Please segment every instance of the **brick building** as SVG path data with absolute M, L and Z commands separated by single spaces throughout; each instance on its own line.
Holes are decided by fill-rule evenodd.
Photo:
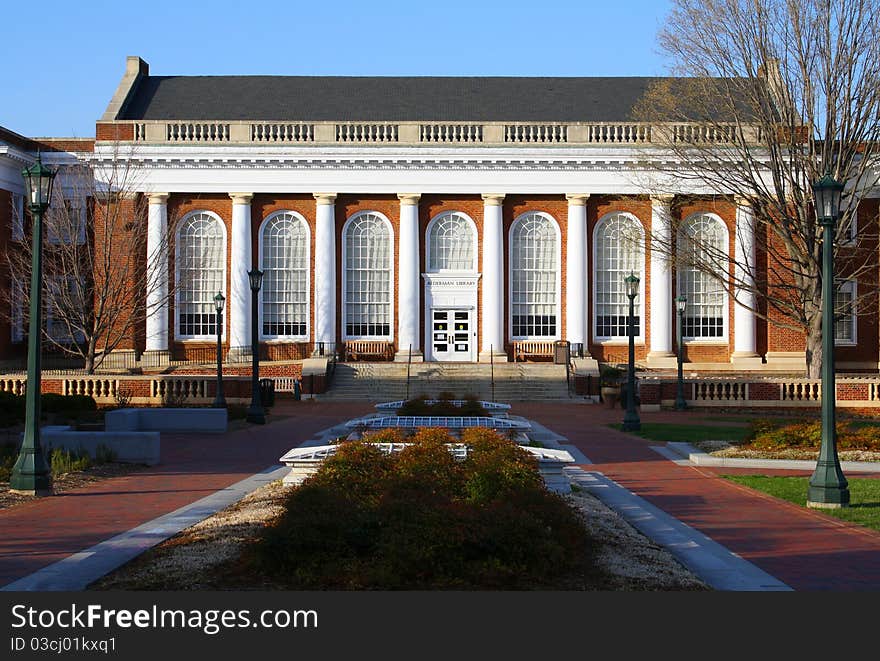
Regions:
M 622 279 L 632 271 L 642 279 L 636 304 L 638 360 L 648 367 L 674 367 L 678 333 L 674 299 L 681 291 L 689 297 L 684 319 L 685 355 L 691 370 L 799 371 L 804 365 L 804 338 L 767 323 L 741 302 L 755 301 L 733 285 L 733 272 L 718 280 L 688 268 L 675 269 L 650 241 L 675 227 L 761 269 L 751 208 L 732 196 L 711 195 L 688 181 L 653 196 L 645 174 L 662 155 L 661 128 L 632 122 L 631 112 L 651 78 L 383 78 L 236 76 L 197 77 L 151 76 L 144 60 L 133 56 L 91 142 L 43 141 L 58 150 L 43 160 L 59 163 L 87 155 L 99 170 L 122 158 L 139 171 L 137 195 L 148 201 L 147 267 L 154 283 L 145 303 L 157 309 L 123 349 L 184 355 L 215 342 L 214 294 L 227 295 L 223 340 L 230 349 L 251 345 L 249 270 L 255 265 L 265 273 L 259 304 L 259 334 L 271 357 L 286 358 L 354 346 L 365 358 L 375 354 L 430 361 L 510 360 L 518 343 L 530 342 L 539 353 L 556 340 L 568 340 L 577 354 L 601 362 L 626 361 L 628 304 Z M 0 137 L 0 242 L 16 241 L 9 208 L 21 204 L 21 168 L 31 162 L 40 142 L 5 132 Z M 847 307 L 835 328 L 840 369 L 871 371 L 878 369 L 878 323 L 876 314 L 855 314 Z M 0 321 L 0 354 L 10 353 L 21 338 L 12 324 Z M 865 198 L 858 223 L 878 224 L 877 198 Z M 845 282 L 840 297 L 854 296 L 865 283 Z M 171 248 L 159 249 L 167 232 Z

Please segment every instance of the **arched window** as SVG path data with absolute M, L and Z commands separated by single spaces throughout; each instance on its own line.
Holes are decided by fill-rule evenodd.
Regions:
M 680 228 L 678 236 L 678 291 L 688 298 L 683 320 L 683 336 L 688 339 L 722 339 L 726 336 L 727 294 L 728 233 L 725 224 L 717 217 L 707 214 L 697 214 L 686 219 Z
M 559 313 L 559 253 L 560 245 L 558 225 L 548 214 L 532 212 L 518 217 L 511 228 L 510 258 L 511 270 L 510 290 L 511 304 L 511 334 L 513 339 L 548 338 L 557 338 Z
M 390 339 L 392 319 L 392 259 L 393 249 L 390 223 L 382 216 L 374 212 L 364 212 L 350 218 L 344 230 L 344 333 L 346 338 L 377 338 Z
M 177 234 L 176 271 L 177 293 L 176 297 L 177 337 L 182 338 L 212 337 L 216 335 L 214 295 L 225 290 L 226 246 L 225 227 L 218 217 L 208 212 L 195 212 L 182 220 Z
M 640 221 L 628 213 L 612 213 L 599 220 L 594 231 L 594 290 L 595 294 L 594 317 L 594 339 L 605 340 L 628 337 L 629 300 L 626 291 L 625 278 L 633 272 L 644 284 L 644 233 Z M 642 336 L 642 321 L 643 295 L 634 299 L 634 335 Z
M 308 337 L 309 297 L 309 232 L 306 220 L 297 214 L 284 211 L 271 216 L 264 222 L 260 236 L 260 262 L 264 277 L 260 292 L 262 315 L 262 337 L 267 338 Z
M 476 271 L 475 261 L 476 245 L 476 233 L 473 221 L 465 215 L 455 212 L 443 213 L 433 220 L 428 230 L 428 271 L 434 272 L 441 271 Z

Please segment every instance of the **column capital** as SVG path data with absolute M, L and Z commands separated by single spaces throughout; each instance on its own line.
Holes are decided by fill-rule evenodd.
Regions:
M 570 206 L 585 206 L 591 194 L 577 193 L 572 193 L 565 196 Z
M 418 205 L 421 195 L 420 193 L 398 193 L 397 196 L 399 199 L 401 205 L 411 205 L 413 206 Z
M 169 197 L 169 193 L 161 192 L 151 192 L 146 194 L 150 205 L 162 205 L 166 204 Z
M 740 195 L 735 195 L 733 199 L 736 205 L 742 207 L 751 207 L 751 201 L 747 197 Z
M 674 199 L 675 195 L 673 194 L 651 194 L 650 197 L 652 204 L 671 205 Z
M 484 201 L 484 205 L 489 206 L 502 206 L 505 194 L 491 193 L 493 194 L 482 194 L 482 198 Z
M 234 193 L 229 193 L 229 197 L 233 200 L 233 204 L 250 204 L 253 197 L 253 193 L 236 192 Z
M 337 195 L 336 193 L 313 193 L 313 197 L 315 198 L 317 205 L 334 205 Z

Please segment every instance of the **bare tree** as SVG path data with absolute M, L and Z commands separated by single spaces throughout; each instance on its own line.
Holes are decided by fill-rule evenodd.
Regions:
M 103 161 L 97 169 L 87 158 L 59 167 L 51 203 L 44 217 L 43 258 L 44 343 L 64 354 L 81 358 L 86 372 L 93 373 L 115 349 L 135 342 L 147 318 L 162 309 L 159 305 L 148 305 L 150 291 L 159 291 L 160 283 L 157 277 L 148 273 L 148 264 L 157 262 L 168 250 L 173 229 L 171 221 L 165 237 L 147 254 L 147 199 L 138 190 L 137 174 L 129 156 L 117 154 L 115 158 Z M 14 324 L 24 325 L 29 304 L 29 283 L 33 247 L 30 231 L 24 231 L 21 243 L 11 243 L 5 254 L 10 280 L 11 305 L 4 306 L 4 314 L 11 314 Z
M 857 220 L 859 200 L 877 184 L 880 129 L 880 4 L 875 0 L 673 0 L 673 8 L 658 36 L 661 50 L 670 60 L 677 78 L 659 79 L 638 106 L 635 119 L 663 126 L 670 155 L 650 184 L 659 193 L 672 192 L 671 180 L 690 181 L 694 190 L 748 204 L 753 209 L 758 253 L 767 267 L 760 269 L 708 244 L 680 250 L 679 232 L 652 237 L 652 249 L 666 253 L 679 265 L 702 270 L 738 291 L 752 293 L 754 311 L 777 326 L 794 329 L 805 335 L 808 376 L 817 377 L 821 368 L 822 306 L 822 231 L 816 216 L 811 183 L 828 173 L 846 184 L 835 242 L 836 275 L 860 282 L 859 295 L 873 297 L 871 304 L 853 306 L 860 311 L 875 312 L 877 281 L 877 218 Z

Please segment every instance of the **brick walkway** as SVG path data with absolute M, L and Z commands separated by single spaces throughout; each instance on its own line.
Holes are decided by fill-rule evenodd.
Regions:
M 584 469 L 599 471 L 676 518 L 693 527 L 797 590 L 880 590 L 880 534 L 756 492 L 718 477 L 718 472 L 733 473 L 728 469 L 711 470 L 704 468 L 678 466 L 649 448 L 657 443 L 618 432 L 605 425 L 622 420 L 622 410 L 608 410 L 597 405 L 544 404 L 515 404 L 512 413 L 534 419 L 565 436 L 594 463 Z M 642 415 L 642 422 L 683 422 L 682 416 L 691 421 L 705 413 L 662 412 Z M 750 470 L 736 472 L 810 475 L 806 473 Z
M 320 403 L 305 401 L 276 407 L 274 420 L 265 426 L 252 426 L 223 435 L 162 435 L 162 464 L 125 476 L 105 480 L 86 487 L 0 511 L 0 587 L 95 544 L 211 494 L 278 462 L 278 458 L 286 451 L 309 439 L 317 432 L 372 410 L 371 405 L 355 403 Z
M 622 412 L 588 404 L 515 404 L 513 413 L 534 419 L 565 436 L 595 463 L 585 469 L 597 470 L 798 590 L 880 590 L 880 535 L 813 511 L 808 511 L 727 482 L 710 469 L 675 465 L 649 448 L 654 443 L 609 429 L 605 424 L 620 421 Z M 265 427 L 250 427 L 221 436 L 163 436 L 163 464 L 126 476 L 107 480 L 88 487 L 0 512 L 0 585 L 4 585 L 78 551 L 208 495 L 277 462 L 281 453 L 312 437 L 313 433 L 372 410 L 371 404 L 304 402 L 281 407 L 275 412 L 292 417 L 277 419 Z M 643 422 L 699 422 L 697 413 L 644 413 Z

